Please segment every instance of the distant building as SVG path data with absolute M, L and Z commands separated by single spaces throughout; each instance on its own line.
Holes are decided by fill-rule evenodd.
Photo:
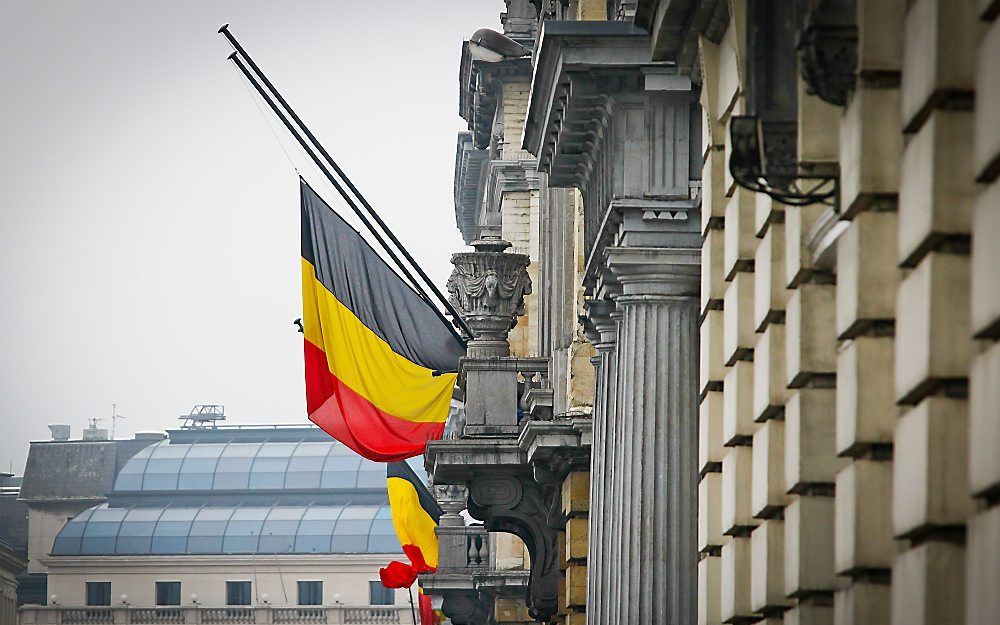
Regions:
M 21 477 L 8 474 L 0 473 L 0 539 L 21 556 L 26 557 L 27 553 L 28 533 L 27 524 L 28 506 L 19 500 Z
M 162 440 L 150 440 L 117 465 L 112 451 L 83 449 L 98 442 L 33 443 L 21 497 L 31 506 L 30 570 L 46 579 L 45 605 L 22 607 L 21 623 L 279 623 L 412 623 L 406 592 L 382 588 L 377 568 L 403 556 L 395 534 L 387 501 L 385 465 L 364 460 L 314 426 L 223 426 L 172 430 Z
M 0 539 L 0 624 L 6 625 L 16 623 L 17 619 L 17 576 L 24 568 L 26 564 L 24 557 L 9 544 Z
M 28 561 L 27 574 L 20 577 L 19 604 L 44 604 L 48 595 L 46 579 L 48 570 L 42 560 L 50 551 L 56 535 L 69 520 L 81 512 L 105 501 L 118 473 L 128 460 L 140 450 L 165 438 L 163 433 L 137 434 L 134 439 L 108 441 L 105 430 L 103 438 L 97 438 L 96 428 L 86 428 L 83 440 L 70 440 L 69 425 L 52 425 L 53 440 L 31 443 L 19 494 L 19 501 L 27 508 L 27 538 L 26 553 Z

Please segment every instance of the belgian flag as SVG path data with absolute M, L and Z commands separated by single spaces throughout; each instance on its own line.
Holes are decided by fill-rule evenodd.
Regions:
M 348 223 L 333 211 L 305 181 L 300 179 L 303 318 L 306 399 L 309 419 L 362 456 L 374 461 L 394 462 L 422 453 L 427 440 L 440 439 L 449 411 L 456 374 L 457 366 L 465 348 L 426 301 L 401 279 Z
M 404 552 L 410 561 L 409 565 L 395 561 L 379 571 L 383 585 L 390 588 L 409 587 L 420 573 L 436 571 L 438 563 L 438 540 L 435 530 L 443 512 L 423 482 L 406 462 L 387 463 L 387 486 L 390 506 L 395 532 Z

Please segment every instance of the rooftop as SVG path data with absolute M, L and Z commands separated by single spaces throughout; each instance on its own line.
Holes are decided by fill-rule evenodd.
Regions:
M 57 535 L 52 551 L 55 556 L 86 555 L 261 554 L 399 553 L 401 549 L 395 534 L 388 505 L 236 506 L 140 506 L 118 507 L 102 504 L 77 515 Z

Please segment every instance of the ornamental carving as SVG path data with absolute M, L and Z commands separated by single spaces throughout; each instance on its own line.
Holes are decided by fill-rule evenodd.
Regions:
M 475 335 L 475 340 L 505 342 L 509 331 L 516 322 L 516 317 L 524 314 L 524 296 L 532 292 L 532 285 L 526 270 L 530 260 L 527 255 L 504 252 L 511 244 L 498 238 L 483 238 L 471 243 L 477 251 L 456 253 L 452 257 L 454 269 L 447 283 L 451 303 L 461 312 L 464 319 Z
M 488 477 L 479 479 L 473 483 L 470 493 L 471 501 L 480 506 L 489 506 L 494 505 L 510 507 L 516 506 L 521 499 L 523 494 L 520 482 L 509 478 L 499 477 L 492 478 Z

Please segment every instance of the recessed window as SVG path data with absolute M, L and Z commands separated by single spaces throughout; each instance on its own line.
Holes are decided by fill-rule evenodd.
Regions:
M 227 605 L 235 606 L 240 605 L 251 605 L 251 581 L 226 581 L 226 599 Z
M 181 581 L 157 581 L 155 584 L 155 598 L 157 606 L 179 606 L 181 603 Z
M 297 582 L 298 588 L 298 605 L 322 605 L 323 597 L 323 581 L 300 581 Z
M 370 605 L 394 605 L 395 599 L 395 590 L 384 587 L 380 580 L 369 581 L 370 591 Z
M 93 582 L 89 581 L 86 584 L 86 606 L 111 606 L 111 581 L 105 581 Z

